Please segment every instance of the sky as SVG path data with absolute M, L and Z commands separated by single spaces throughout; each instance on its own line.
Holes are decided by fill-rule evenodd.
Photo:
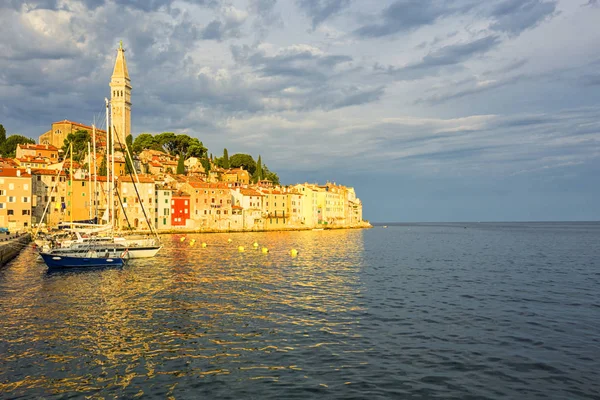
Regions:
M 67 119 L 86 124 L 103 121 L 104 103 L 119 41 L 123 40 L 132 86 L 132 134 L 170 132 L 198 137 L 213 155 L 245 153 L 261 159 L 285 184 L 334 182 L 354 188 L 363 203 L 363 218 L 373 222 L 531 221 L 600 220 L 600 0 L 391 0 L 0 0 L 0 120 L 9 134 L 20 134 L 37 139 L 55 121 Z

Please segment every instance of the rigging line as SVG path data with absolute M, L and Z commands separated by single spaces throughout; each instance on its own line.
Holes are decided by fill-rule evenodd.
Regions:
M 128 149 L 126 145 L 124 146 L 127 151 L 127 153 L 130 157 L 131 167 L 129 173 L 132 180 L 134 189 L 136 192 L 142 210 L 147 224 L 150 230 L 157 238 L 160 242 L 160 238 L 153 228 L 148 217 L 142 200 L 140 196 L 131 171 L 132 170 L 136 171 L 133 164 L 133 160 Z M 116 134 L 118 133 L 115 126 L 113 124 L 112 128 L 114 131 L 120 146 L 123 148 L 123 145 L 120 140 L 120 135 Z M 137 181 L 139 184 L 139 177 Z M 136 175 L 137 178 L 137 172 Z
M 51 202 L 49 201 L 46 205 L 43 213 L 41 219 L 40 223 L 37 228 L 33 236 L 33 240 L 35 240 L 41 228 L 41 223 L 43 223 L 44 217 L 45 216 L 49 206 Z M 49 195 L 51 195 L 54 191 L 59 182 L 60 178 L 60 173 L 63 171 L 65 159 L 63 157 L 63 164 L 59 170 L 57 171 L 55 183 L 54 184 Z M 49 198 L 51 201 L 51 196 L 49 196 Z M 69 150 L 70 152 L 70 147 Z
M 124 215 L 128 226 L 131 231 L 132 229 L 132 227 L 126 212 L 121 198 L 120 193 L 118 189 L 115 189 L 117 196 L 118 199 L 121 206 L 121 208 L 123 211 L 123 215 Z

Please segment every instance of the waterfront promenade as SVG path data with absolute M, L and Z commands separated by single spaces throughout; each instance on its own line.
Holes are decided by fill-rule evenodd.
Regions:
M 0 267 L 3 266 L 17 256 L 23 248 L 25 248 L 31 239 L 31 235 L 28 233 L 16 233 L 10 234 L 2 233 L 0 236 Z

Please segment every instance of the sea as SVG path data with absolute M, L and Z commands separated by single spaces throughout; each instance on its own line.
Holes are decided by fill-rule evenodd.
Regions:
M 492 223 L 384 224 L 365 229 L 248 233 L 162 235 L 164 247 L 156 258 L 132 260 L 122 268 L 77 271 L 49 272 L 32 249 L 26 249 L 15 260 L 0 269 L 0 399 L 135 398 L 168 399 L 600 399 L 600 223 Z

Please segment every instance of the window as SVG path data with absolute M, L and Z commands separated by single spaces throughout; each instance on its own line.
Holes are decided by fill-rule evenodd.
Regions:
M 228 210 L 224 210 L 224 214 L 227 215 L 228 214 Z
M 61 202 L 65 202 L 65 198 L 63 195 L 61 198 Z
M 163 213 L 166 217 L 167 216 L 169 215 L 169 208 L 164 208 Z
M 167 223 L 167 219 L 165 218 L 163 218 L 163 224 L 166 225 Z
M 9 196 L 8 198 L 8 202 L 10 203 L 14 203 L 15 201 L 15 197 L 13 196 Z
M 4 209 L 5 207 L 5 203 L 0 203 L 0 209 Z
M 14 184 L 13 183 L 9 183 L 9 190 L 13 190 L 14 188 Z
M 165 204 L 168 204 L 168 199 L 165 199 Z
M 41 176 L 38 175 L 36 178 L 37 178 L 37 181 L 41 181 Z
M 22 215 L 30 215 L 30 210 L 22 210 Z
M 7 215 L 14 215 L 14 210 L 9 209 L 8 211 L 7 209 Z
M 206 215 L 207 214 L 207 210 L 204 210 L 204 214 Z
M 2 196 L 6 195 L 6 191 L 4 190 L 0 190 L 0 196 Z
M 51 198 L 51 202 L 55 202 L 56 200 L 55 196 L 52 196 Z
M 22 197 L 22 202 L 24 203 L 28 203 L 30 202 L 30 198 L 28 197 Z
M 188 214 L 188 209 L 183 210 L 185 211 L 185 214 Z
M 183 204 L 188 205 L 188 200 L 185 200 L 185 203 Z
M 55 176 L 52 176 L 51 179 L 52 182 L 55 182 L 56 178 Z
M 83 181 L 81 183 L 82 188 L 83 187 L 85 187 L 85 183 L 87 182 Z
M 175 209 L 173 207 L 171 211 L 173 212 L 171 213 L 175 213 Z
M 173 200 L 171 200 L 171 204 L 174 205 L 175 203 L 175 201 Z

